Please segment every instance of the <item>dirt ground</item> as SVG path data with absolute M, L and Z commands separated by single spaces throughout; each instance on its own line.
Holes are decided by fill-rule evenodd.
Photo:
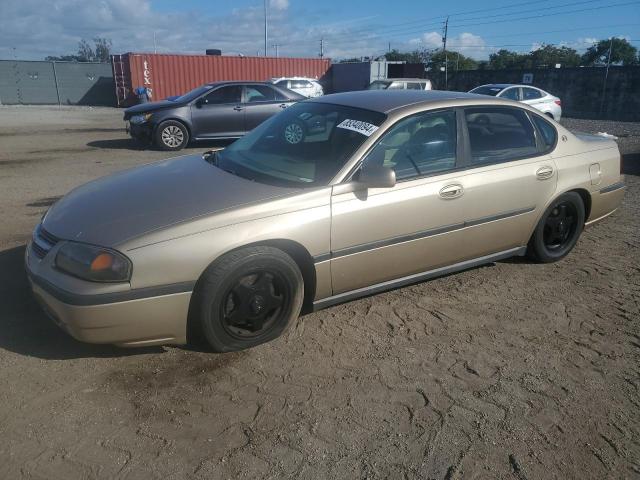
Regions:
M 70 338 L 47 319 L 30 296 L 22 264 L 24 244 L 47 206 L 74 186 L 113 171 L 167 157 L 167 153 L 133 148 L 123 131 L 122 112 L 114 109 L 0 107 L 0 468 L 0 479 L 152 479 L 298 478 L 303 479 L 389 478 L 408 479 L 575 479 L 640 478 L 640 124 L 565 120 L 571 128 L 620 134 L 628 187 L 622 208 L 605 222 L 587 230 L 570 256 L 559 264 L 537 265 L 521 259 L 506 261 L 337 306 L 302 318 L 286 337 L 247 352 L 219 355 L 188 348 L 161 347 L 132 350 L 82 344 Z M 203 151 L 207 145 L 197 145 L 191 152 Z

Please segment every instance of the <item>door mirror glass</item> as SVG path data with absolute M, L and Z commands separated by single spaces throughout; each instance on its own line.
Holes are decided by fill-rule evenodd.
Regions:
M 365 165 L 359 172 L 356 179 L 357 184 L 366 188 L 391 188 L 395 186 L 396 182 L 395 172 L 391 168 L 379 165 Z

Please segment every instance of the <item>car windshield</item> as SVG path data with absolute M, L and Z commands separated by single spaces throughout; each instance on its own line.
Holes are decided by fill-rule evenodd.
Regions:
M 473 89 L 468 93 L 472 93 L 486 95 L 495 96 L 503 90 L 504 90 L 504 87 L 492 86 L 481 86 Z
M 214 87 L 213 85 L 203 85 L 192 90 L 183 95 L 170 99 L 171 101 L 178 102 L 188 102 L 194 100 Z
M 391 82 L 379 81 L 374 81 L 366 88 L 370 90 L 386 89 L 388 88 Z
M 334 177 L 356 150 L 382 123 L 387 117 L 381 113 L 362 109 L 324 103 L 307 102 L 297 103 L 271 118 L 218 154 L 216 164 L 220 168 L 235 174 L 258 182 L 281 186 L 306 187 L 325 185 Z

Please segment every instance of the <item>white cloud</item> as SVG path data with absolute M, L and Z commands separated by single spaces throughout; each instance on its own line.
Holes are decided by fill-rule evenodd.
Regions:
M 474 58 L 485 58 L 490 52 L 490 48 L 486 47 L 486 43 L 482 37 L 471 33 L 466 32 L 455 36 L 449 36 L 447 40 L 447 50 L 458 52 L 466 56 L 470 56 Z M 422 48 L 431 49 L 442 48 L 442 36 L 439 32 L 433 31 L 431 32 L 426 32 L 419 37 L 411 39 L 406 43 L 414 48 Z
M 271 9 L 280 10 L 287 10 L 289 6 L 289 0 L 270 0 L 269 4 L 271 8 Z

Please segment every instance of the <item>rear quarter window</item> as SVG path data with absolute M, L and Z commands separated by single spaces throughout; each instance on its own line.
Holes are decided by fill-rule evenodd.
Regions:
M 555 147 L 557 140 L 557 132 L 555 128 L 551 123 L 539 116 L 534 114 L 531 114 L 534 123 L 540 134 L 542 145 L 543 143 L 543 149 L 546 153 L 551 150 Z

